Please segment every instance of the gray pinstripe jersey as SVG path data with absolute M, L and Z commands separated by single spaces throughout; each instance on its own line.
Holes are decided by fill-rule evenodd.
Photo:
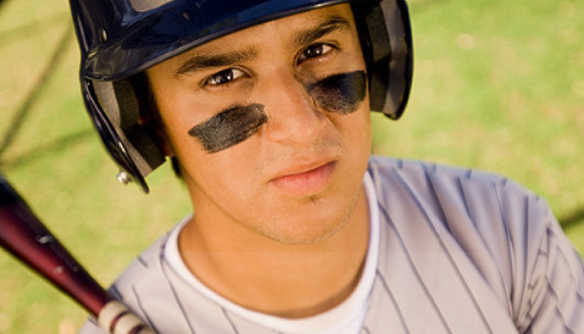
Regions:
M 545 202 L 515 183 L 491 174 L 417 162 L 372 157 L 369 168 L 378 194 L 380 216 L 381 247 L 376 279 L 362 333 L 497 333 L 584 333 L 584 264 L 563 233 Z M 270 333 L 274 332 L 230 313 L 198 294 L 178 278 L 161 256 L 166 239 L 162 238 L 140 256 L 116 282 L 111 290 L 162 334 Z M 86 334 L 103 334 L 90 320 L 80 333 Z

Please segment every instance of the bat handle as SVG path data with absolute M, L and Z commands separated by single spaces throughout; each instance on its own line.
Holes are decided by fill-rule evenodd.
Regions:
M 116 334 L 155 334 L 155 332 L 146 325 L 125 306 L 111 297 L 52 234 L 48 229 L 36 216 L 27 204 L 0 174 L 0 245 L 48 280 L 52 284 L 69 295 L 93 315 L 97 317 L 101 327 L 109 333 Z

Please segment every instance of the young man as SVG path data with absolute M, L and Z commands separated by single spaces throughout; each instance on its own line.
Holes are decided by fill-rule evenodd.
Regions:
M 584 333 L 584 266 L 543 201 L 512 182 L 493 175 L 422 163 L 370 157 L 370 109 L 398 118 L 406 102 L 411 78 L 411 44 L 406 5 L 400 0 L 368 1 L 208 1 L 72 1 L 72 10 L 82 48 L 82 85 L 88 109 L 109 151 L 123 169 L 121 180 L 133 179 L 146 189 L 144 176 L 163 161 L 163 155 L 172 158 L 190 193 L 195 212 L 144 252 L 111 287 L 112 293 L 161 333 Z M 91 319 L 80 333 L 103 333 Z

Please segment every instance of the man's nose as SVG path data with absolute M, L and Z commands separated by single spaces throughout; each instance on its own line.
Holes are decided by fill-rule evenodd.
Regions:
M 285 73 L 272 74 L 272 79 L 265 82 L 261 99 L 265 104 L 265 110 L 268 116 L 267 128 L 266 135 L 272 140 L 278 142 L 286 142 L 303 143 L 317 140 L 322 136 L 323 131 L 330 122 L 330 120 L 325 112 L 318 107 L 314 99 L 309 92 L 307 85 L 302 79 L 292 73 L 286 73 L 286 71 L 281 71 Z

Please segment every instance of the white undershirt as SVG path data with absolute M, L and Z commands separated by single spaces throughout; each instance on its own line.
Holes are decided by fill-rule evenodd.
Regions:
M 318 334 L 358 334 L 361 330 L 369 303 L 370 295 L 375 277 L 379 252 L 379 216 L 376 193 L 370 174 L 366 173 L 363 180 L 369 206 L 370 220 L 370 240 L 367 254 L 360 281 L 351 295 L 343 302 L 334 308 L 317 315 L 299 319 L 288 319 L 257 312 L 247 309 L 231 302 L 208 288 L 192 274 L 183 261 L 178 248 L 178 235 L 189 218 L 184 220 L 174 228 L 170 235 L 164 251 L 164 255 L 170 266 L 182 279 L 204 296 L 229 311 L 253 322 L 261 324 L 277 332 L 289 334 L 311 333 Z

